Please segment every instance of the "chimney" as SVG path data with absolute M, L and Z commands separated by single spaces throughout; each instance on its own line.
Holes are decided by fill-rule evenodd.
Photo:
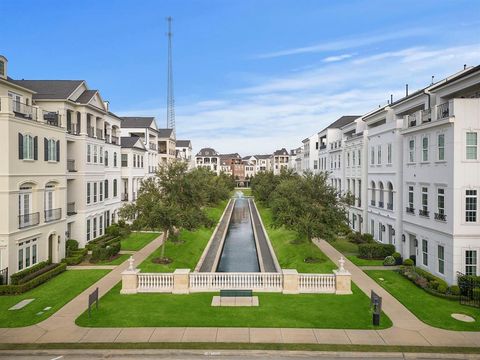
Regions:
M 465 63 L 464 66 L 464 70 L 466 70 L 467 65 Z
M 434 75 L 432 75 L 431 80 L 431 84 L 435 83 L 434 82 Z
M 404 96 L 408 96 L 408 84 L 406 84 L 406 94 L 405 92 L 406 95 Z
M 107 111 L 109 111 L 109 101 L 104 101 L 104 105 Z
M 0 78 L 7 79 L 7 70 L 8 60 L 4 56 L 0 54 Z
M 390 104 L 394 103 L 393 102 L 393 94 L 391 94 L 390 99 Z

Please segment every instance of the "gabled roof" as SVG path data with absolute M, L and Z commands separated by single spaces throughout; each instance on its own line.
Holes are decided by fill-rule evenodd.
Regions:
M 85 90 L 76 100 L 76 102 L 83 104 L 88 104 L 98 91 L 96 90 Z
M 219 154 L 212 148 L 202 148 L 197 154 L 196 156 L 219 156 Z
M 129 137 L 121 137 L 121 148 L 134 148 L 142 150 L 146 150 L 144 145 L 140 138 L 135 136 L 131 136 Z
M 191 145 L 191 141 L 189 140 L 176 140 L 176 147 L 190 147 Z
M 170 138 L 172 134 L 173 130 L 174 129 L 158 129 L 158 136 L 161 138 Z
M 155 117 L 122 117 L 122 121 L 121 126 L 123 128 L 149 128 L 154 120 L 155 122 Z
M 343 116 L 338 119 L 333 123 L 327 127 L 327 129 L 332 128 L 340 128 L 351 123 L 356 119 L 360 117 L 360 115 L 349 115 L 347 116 Z
M 275 154 L 273 155 L 287 155 L 289 154 L 287 150 L 285 148 L 281 148 L 283 149 L 277 150 L 273 153 Z
M 18 85 L 32 90 L 37 93 L 33 95 L 33 99 L 37 100 L 64 100 L 68 99 L 71 95 L 84 81 L 82 80 L 11 80 L 11 82 Z
M 272 155 L 268 154 L 264 155 L 254 155 L 254 157 L 256 157 L 258 159 L 268 159 L 272 157 Z

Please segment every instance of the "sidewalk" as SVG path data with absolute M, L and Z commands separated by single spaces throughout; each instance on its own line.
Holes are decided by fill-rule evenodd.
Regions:
M 459 332 L 437 329 L 422 323 L 399 302 L 347 259 L 345 267 L 352 273 L 352 279 L 360 289 L 369 296 L 372 289 L 383 297 L 383 309 L 393 322 L 394 327 L 383 330 L 365 330 L 270 328 L 132 328 L 83 328 L 75 325 L 75 320 L 87 307 L 88 294 L 98 287 L 101 297 L 121 280 L 121 273 L 128 265 L 128 261 L 119 266 L 66 305 L 51 317 L 36 325 L 24 328 L 0 329 L 0 343 L 89 343 L 99 342 L 108 343 L 137 342 L 193 342 L 226 343 L 238 342 L 251 343 L 289 343 L 334 344 L 385 345 L 470 347 L 480 347 L 480 332 Z M 158 238 L 133 255 L 137 264 L 142 261 L 161 244 L 161 237 Z M 316 242 L 320 249 L 336 263 L 342 255 L 328 243 L 321 240 Z

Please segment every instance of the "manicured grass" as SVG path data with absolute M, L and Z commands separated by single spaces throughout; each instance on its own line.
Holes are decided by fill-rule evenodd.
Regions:
M 160 233 L 149 233 L 137 232 L 133 232 L 121 240 L 121 250 L 130 251 L 137 251 L 141 249 L 160 235 Z
M 235 190 L 235 194 L 237 191 L 241 191 L 242 192 L 244 196 L 252 196 L 252 190 L 249 188 L 236 188 Z
M 209 240 L 223 212 L 228 201 L 221 202 L 218 206 L 207 209 L 209 217 L 215 221 L 215 225 L 210 228 L 201 228 L 195 231 L 181 230 L 178 242 L 167 241 L 165 248 L 165 256 L 173 260 L 173 262 L 165 265 L 153 263 L 152 259 L 160 257 L 161 249 L 159 248 L 149 255 L 138 267 L 143 272 L 172 272 L 176 269 L 184 268 L 193 270 L 197 264 L 203 251 Z
M 383 259 L 378 260 L 374 260 L 362 259 L 358 257 L 358 245 L 349 241 L 343 237 L 338 237 L 333 241 L 329 243 L 334 247 L 351 261 L 358 266 L 383 266 Z
M 0 296 L 0 327 L 19 327 L 32 325 L 44 320 L 60 309 L 64 305 L 79 294 L 88 287 L 107 274 L 111 270 L 68 270 L 54 278 L 32 290 L 20 295 L 4 296 Z M 24 299 L 36 299 L 21 310 L 9 311 L 8 309 Z M 42 310 L 47 307 L 52 307 L 48 310 Z M 44 311 L 41 315 L 37 313 Z
M 281 269 L 296 269 L 300 273 L 330 273 L 338 267 L 314 244 L 306 240 L 296 243 L 297 235 L 295 231 L 285 229 L 284 227 L 276 228 L 272 227 L 272 213 L 270 209 L 263 206 L 257 202 L 256 204 L 269 237 L 280 265 Z M 309 257 L 318 259 L 318 262 L 306 263 L 304 260 Z
M 89 320 L 87 312 L 83 314 L 75 321 L 79 326 L 102 327 L 247 327 L 329 328 L 372 329 L 369 299 L 353 284 L 353 295 L 315 294 L 285 295 L 278 293 L 258 293 L 260 307 L 211 307 L 212 297 L 218 293 L 196 293 L 188 295 L 177 295 L 152 293 L 129 295 L 123 295 L 119 293 L 121 287 L 118 283 L 113 289 L 100 299 L 100 308 Z M 391 322 L 387 316 L 382 316 L 382 328 L 391 327 Z
M 127 254 L 120 254 L 118 257 L 112 260 L 105 260 L 101 261 L 91 264 L 92 265 L 119 265 L 121 264 L 128 259 L 131 255 Z
M 398 273 L 394 271 L 369 270 L 365 272 L 396 298 L 422 321 L 432 326 L 450 330 L 469 331 L 480 331 L 480 311 L 476 308 L 460 305 L 458 301 L 450 300 L 434 296 L 426 292 Z M 477 320 L 472 323 L 467 323 L 456 320 L 451 317 L 451 313 L 459 313 L 469 315 Z M 383 282 L 380 278 L 384 278 Z

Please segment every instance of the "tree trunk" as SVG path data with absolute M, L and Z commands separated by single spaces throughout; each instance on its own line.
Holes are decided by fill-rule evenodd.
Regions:
M 166 241 L 167 243 L 168 235 L 168 229 L 164 229 L 163 234 L 163 240 L 161 248 L 161 254 L 160 258 L 163 259 L 164 259 L 165 247 Z

